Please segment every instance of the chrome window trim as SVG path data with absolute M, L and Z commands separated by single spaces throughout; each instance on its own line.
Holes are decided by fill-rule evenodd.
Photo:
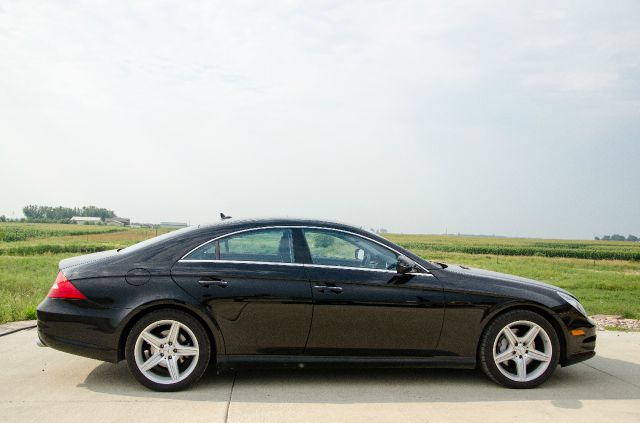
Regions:
M 234 264 L 244 264 L 267 265 L 273 265 L 275 266 L 280 265 L 284 266 L 305 267 L 319 268 L 340 269 L 344 269 L 368 271 L 388 273 L 397 274 L 397 271 L 393 270 L 367 268 L 344 266 L 323 265 L 298 263 L 276 262 L 251 261 L 229 260 L 215 260 L 189 259 L 179 260 L 182 263 L 211 263 Z M 433 275 L 429 273 L 421 273 L 411 272 L 407 274 L 433 277 Z
M 229 263 L 260 264 L 283 265 L 294 265 L 323 268 L 350 269 L 388 272 L 397 273 L 396 271 L 384 269 L 374 269 L 357 267 L 324 265 L 314 264 L 275 262 L 247 261 L 225 260 L 196 260 L 184 259 L 190 254 L 196 250 L 212 242 L 241 233 L 269 229 L 315 229 L 345 233 L 370 241 L 377 244 L 386 249 L 391 251 L 397 255 L 403 255 L 402 253 L 376 240 L 360 234 L 345 230 L 319 226 L 297 225 L 277 225 L 275 226 L 265 226 L 243 229 L 222 235 L 205 242 L 197 246 L 181 257 L 178 262 L 206 262 Z M 428 270 L 420 264 L 416 263 L 425 273 L 426 275 L 433 276 Z M 423 273 L 411 273 L 419 275 Z
M 178 262 L 187 263 L 219 263 L 228 264 L 235 263 L 250 264 L 273 265 L 296 266 L 302 266 L 305 264 L 301 263 L 279 262 L 254 261 L 234 260 L 226 260 L 222 259 L 218 260 L 214 259 L 206 260 L 208 259 L 182 259 Z

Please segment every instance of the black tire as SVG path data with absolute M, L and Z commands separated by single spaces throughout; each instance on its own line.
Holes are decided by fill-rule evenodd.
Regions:
M 144 316 L 133 326 L 127 337 L 125 349 L 125 356 L 130 372 L 144 386 L 156 391 L 177 391 L 187 388 L 199 380 L 206 370 L 211 358 L 211 347 L 209 338 L 205 329 L 201 323 L 191 315 L 182 311 L 170 309 L 156 310 Z M 147 351 L 138 353 L 138 361 L 136 358 L 136 345 L 140 336 L 143 331 L 153 325 L 151 330 L 156 331 L 156 335 L 160 337 L 171 328 L 171 324 L 155 326 L 160 321 L 172 321 L 180 323 L 178 332 L 180 339 L 177 343 L 186 342 L 178 348 L 191 348 L 198 351 L 198 356 L 181 356 L 177 353 L 173 356 L 169 356 L 170 352 L 160 353 L 159 349 L 142 340 L 138 346 L 139 351 Z M 139 367 L 138 362 L 145 359 L 144 354 L 153 355 L 153 351 L 162 356 L 162 363 L 158 364 L 144 373 Z M 172 383 L 167 359 L 175 360 L 175 365 L 179 373 L 181 365 L 184 369 L 185 377 Z M 151 357 L 147 357 L 143 364 L 149 361 Z M 168 379 L 161 382 L 157 379 Z M 165 345 L 171 345 L 168 341 Z M 196 343 L 191 338 L 195 338 Z
M 553 326 L 542 316 L 534 312 L 526 310 L 513 310 L 498 316 L 488 325 L 483 333 L 479 347 L 479 359 L 482 370 L 491 380 L 506 387 L 521 389 L 533 388 L 541 384 L 549 378 L 557 366 L 560 355 L 560 345 L 557 334 Z M 527 322 L 539 326 L 542 330 L 539 336 L 535 338 L 536 344 L 546 348 L 550 348 L 550 353 L 544 354 L 550 357 L 548 362 L 529 358 L 529 350 L 519 342 L 517 342 L 517 349 L 511 347 L 506 335 L 502 331 L 508 326 L 513 324 L 512 333 L 523 331 L 516 334 L 518 341 L 524 335 L 524 331 L 527 327 L 526 323 L 520 326 L 516 322 Z M 505 375 L 505 372 L 513 377 L 518 377 L 518 362 L 525 364 L 527 359 L 533 370 L 527 376 L 533 378 L 529 380 L 515 380 Z M 494 358 L 494 352 L 501 345 L 504 353 L 513 354 L 513 359 L 506 360 L 501 364 L 497 364 Z M 545 332 L 549 339 L 543 336 Z M 523 367 L 528 370 L 528 364 Z M 501 351 L 496 351 L 497 355 Z

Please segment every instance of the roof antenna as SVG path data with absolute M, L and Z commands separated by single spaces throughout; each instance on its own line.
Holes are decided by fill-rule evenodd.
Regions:
M 222 221 L 227 220 L 232 218 L 232 216 L 227 216 L 223 213 L 221 211 L 220 216 L 220 217 Z

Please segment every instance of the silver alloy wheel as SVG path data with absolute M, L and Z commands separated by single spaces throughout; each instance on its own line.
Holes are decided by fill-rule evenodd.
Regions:
M 162 384 L 172 384 L 182 381 L 192 373 L 197 364 L 199 356 L 199 348 L 197 340 L 191 329 L 184 324 L 174 320 L 160 320 L 149 325 L 139 334 L 134 347 L 136 365 L 142 374 L 151 381 Z
M 546 331 L 539 325 L 530 321 L 523 320 L 510 323 L 501 330 L 496 337 L 493 347 L 493 355 L 494 361 L 500 372 L 509 379 L 519 382 L 526 382 L 534 380 L 543 374 L 550 364 L 553 352 L 550 338 Z

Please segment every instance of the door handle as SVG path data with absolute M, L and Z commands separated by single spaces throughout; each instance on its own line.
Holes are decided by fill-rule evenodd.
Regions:
M 341 293 L 344 289 L 341 287 L 334 286 L 317 285 L 312 287 L 323 294 L 326 290 L 328 290 L 337 294 Z
M 204 287 L 208 287 L 212 285 L 218 286 L 219 287 L 224 288 L 228 286 L 228 282 L 223 280 L 199 280 L 199 284 Z

